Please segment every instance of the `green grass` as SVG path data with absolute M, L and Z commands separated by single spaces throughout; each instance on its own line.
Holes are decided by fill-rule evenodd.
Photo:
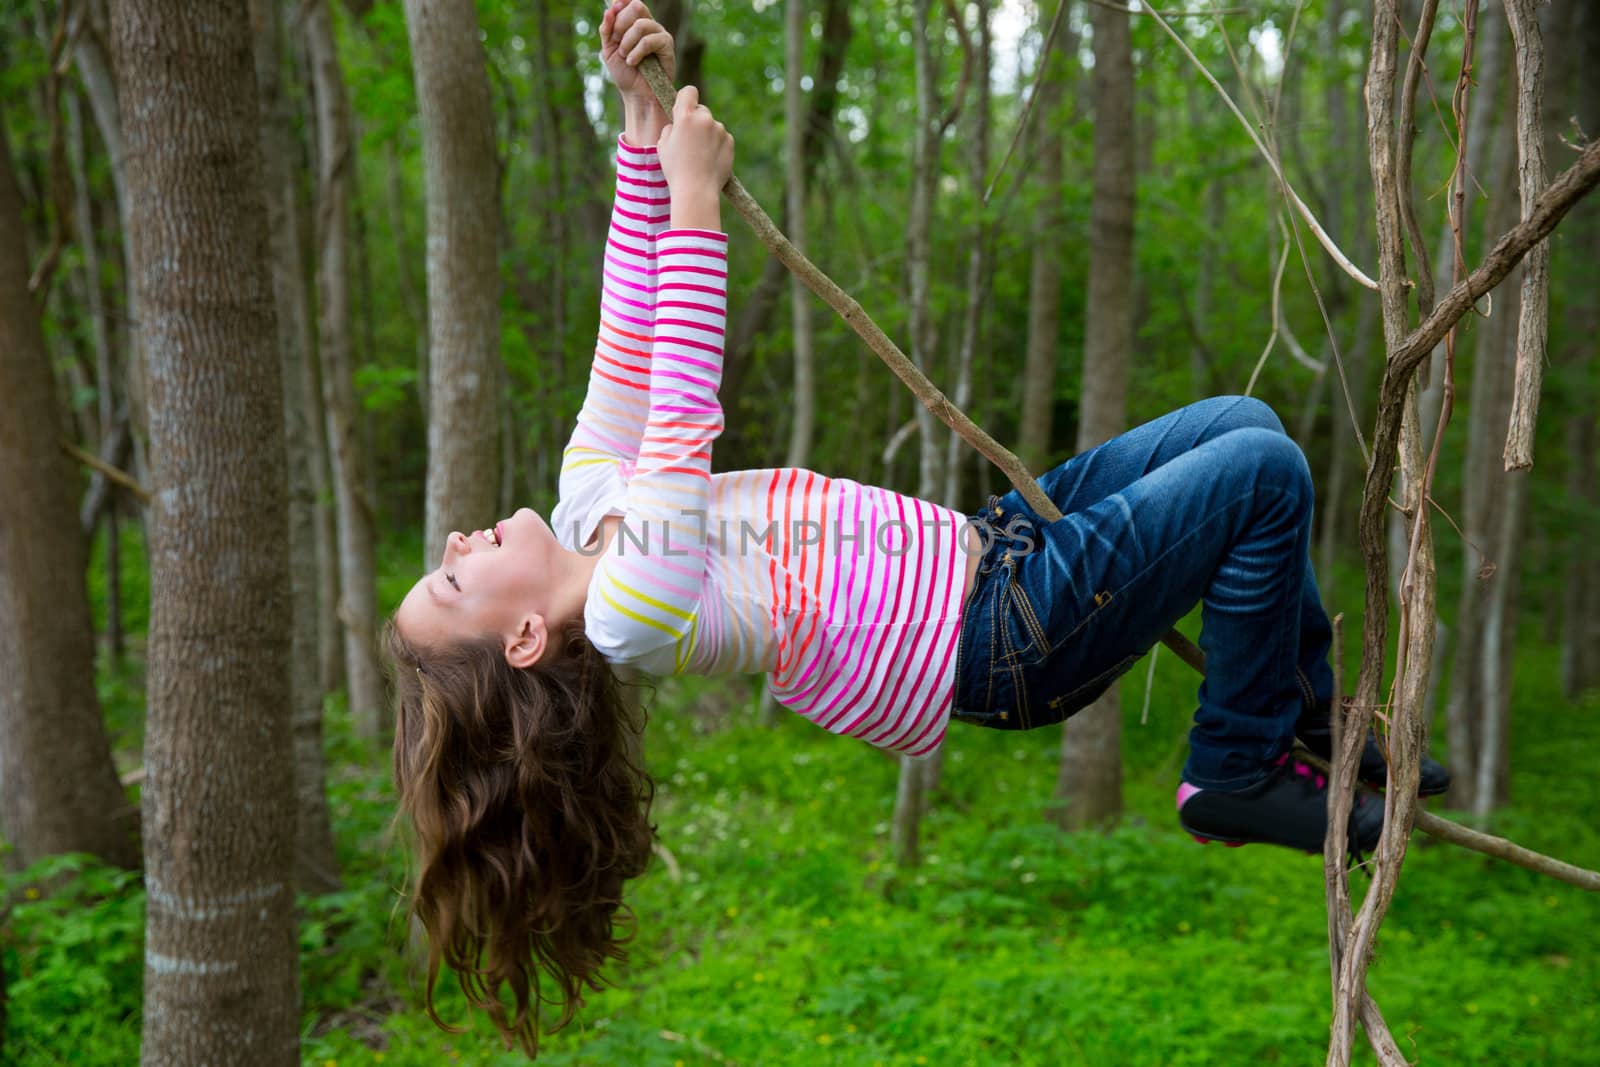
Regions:
M 1058 733 L 1010 734 L 953 726 L 943 786 L 923 829 L 924 866 L 897 872 L 887 857 L 896 764 L 859 743 L 832 737 L 792 716 L 769 728 L 756 724 L 746 683 L 672 682 L 653 696 L 647 753 L 660 785 L 656 816 L 682 880 L 658 863 L 631 891 L 639 926 L 631 960 L 567 1031 L 548 1039 L 542 1061 L 558 1065 L 1205 1064 L 1318 1062 L 1325 1051 L 1329 993 L 1320 860 L 1272 849 L 1199 847 L 1178 830 L 1171 806 L 1192 704 L 1192 675 L 1166 655 L 1157 665 L 1148 724 L 1138 723 L 1146 689 L 1143 665 L 1123 681 L 1127 819 L 1114 833 L 1062 835 L 1042 815 L 1054 780 Z M 1600 897 L 1418 837 L 1379 943 L 1370 985 L 1407 1054 L 1449 1064 L 1576 1064 L 1593 1062 L 1593 1021 L 1600 1016 Z M 418 1010 L 419 982 L 394 913 L 405 859 L 388 833 L 394 803 L 381 758 L 361 751 L 337 705 L 329 714 L 330 789 L 346 889 L 301 902 L 305 1062 L 318 1065 L 519 1064 L 483 1024 L 464 1036 L 438 1032 Z M 59 893 L 30 900 L 16 878 L 0 946 L 13 985 L 5 1053 L 19 1066 L 126 1064 L 137 1058 L 142 896 L 138 881 L 65 860 Z M 1494 827 L 1534 848 L 1600 867 L 1599 699 L 1561 700 L 1555 650 L 1527 643 L 1518 654 L 1513 733 L 1513 802 Z M 446 1017 L 466 1021 L 460 997 L 447 989 L 440 1006 Z

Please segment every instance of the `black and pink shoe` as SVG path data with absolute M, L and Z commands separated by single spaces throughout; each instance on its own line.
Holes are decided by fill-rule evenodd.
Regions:
M 1276 762 L 1271 774 L 1264 780 L 1239 792 L 1222 792 L 1180 783 L 1176 799 L 1181 826 L 1201 843 L 1217 841 L 1233 847 L 1249 843 L 1275 844 L 1315 854 L 1323 850 L 1327 827 L 1327 782 L 1325 776 L 1303 762 L 1292 760 L 1287 753 Z M 1376 847 L 1383 828 L 1383 807 L 1380 799 L 1357 794 L 1349 816 L 1348 838 L 1351 851 L 1368 852 Z

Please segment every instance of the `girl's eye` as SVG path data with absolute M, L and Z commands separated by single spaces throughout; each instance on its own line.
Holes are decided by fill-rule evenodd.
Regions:
M 454 574 L 450 572 L 445 572 L 445 576 L 450 585 L 459 593 L 461 590 L 456 578 Z

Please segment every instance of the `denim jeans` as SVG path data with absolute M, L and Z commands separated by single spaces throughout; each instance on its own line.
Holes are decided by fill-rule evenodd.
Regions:
M 1189 405 L 1071 459 L 1039 480 L 1064 517 L 1046 524 L 1015 491 L 990 500 L 972 519 L 993 541 L 985 550 L 962 618 L 953 716 L 981 726 L 1024 729 L 1057 723 L 1089 705 L 1195 606 L 1203 602 L 1200 645 L 1208 658 L 1182 779 L 1197 786 L 1236 791 L 1257 783 L 1292 742 L 1296 718 L 1333 694 L 1327 657 L 1332 633 L 1308 559 L 1314 490 L 1305 458 L 1268 405 L 1246 397 L 1218 397 Z

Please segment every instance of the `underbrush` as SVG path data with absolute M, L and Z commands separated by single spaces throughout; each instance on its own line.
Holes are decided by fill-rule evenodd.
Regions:
M 658 862 L 631 892 L 638 923 L 631 961 L 564 1032 L 547 1038 L 542 1060 L 555 1065 L 1186 1064 L 1314 1062 L 1326 1047 L 1328 984 L 1320 860 L 1274 849 L 1199 847 L 1178 831 L 1170 803 L 1184 749 L 1190 678 L 1168 657 L 1157 666 L 1148 723 L 1139 725 L 1145 671 L 1124 681 L 1127 818 L 1115 833 L 1062 835 L 1043 818 L 1056 767 L 1057 734 L 1018 735 L 953 727 L 942 788 L 923 827 L 924 865 L 898 872 L 888 860 L 895 764 L 860 744 L 831 737 L 794 718 L 758 726 L 746 686 L 676 681 L 655 694 L 648 746 L 660 787 L 655 812 L 674 866 Z M 1407 1054 L 1455 1064 L 1592 1063 L 1593 1021 L 1600 1009 L 1600 902 L 1576 889 L 1419 837 L 1379 944 L 1371 986 Z M 345 889 L 300 902 L 306 1062 L 321 1065 L 517 1064 L 482 1022 L 463 1036 L 438 1032 L 419 1010 L 420 975 L 396 910 L 405 873 L 402 843 L 391 834 L 392 792 L 379 760 L 363 756 L 339 708 L 330 710 L 330 788 Z M 143 899 L 137 878 L 63 858 L 5 883 L 11 910 L 0 945 L 12 986 L 6 1053 L 18 1066 L 128 1064 L 136 1059 Z M 1564 705 L 1556 696 L 1553 653 L 1530 646 L 1518 660 L 1513 807 L 1497 816 L 1496 829 L 1580 864 L 1600 865 L 1595 752 L 1600 750 L 1600 701 Z M 471 1023 L 448 977 L 439 997 L 444 1017 Z

